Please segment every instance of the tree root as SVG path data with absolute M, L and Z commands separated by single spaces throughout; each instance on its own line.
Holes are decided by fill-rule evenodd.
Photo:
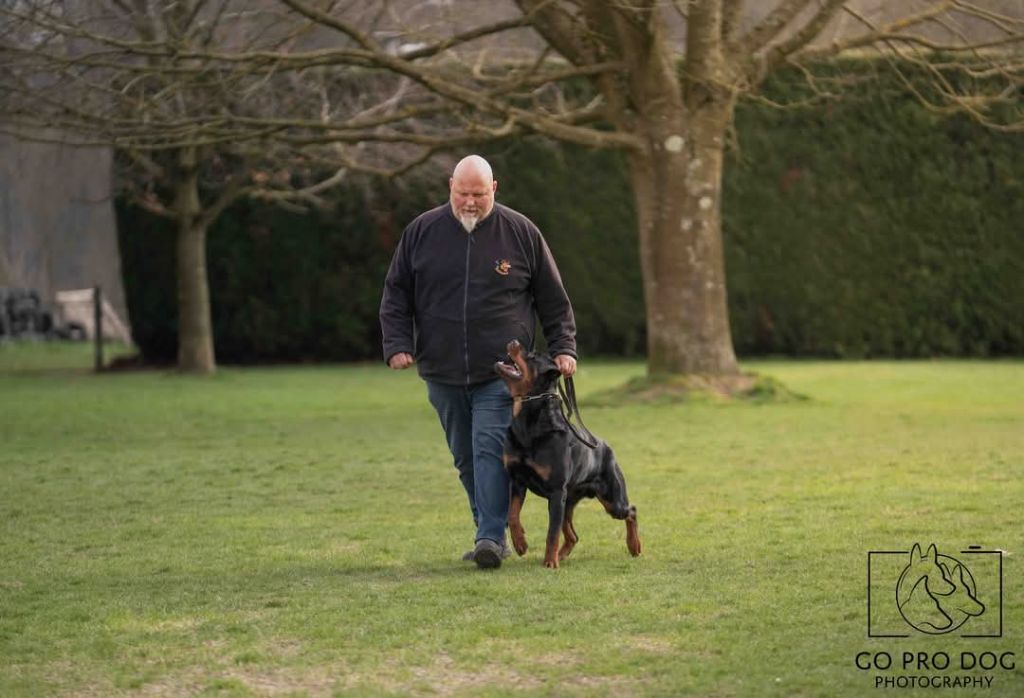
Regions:
M 776 379 L 753 373 L 741 373 L 734 375 L 712 375 L 694 374 L 672 375 L 653 375 L 631 379 L 626 384 L 589 395 L 581 402 L 586 406 L 612 406 L 628 404 L 669 404 L 683 402 L 725 402 L 782 403 L 803 401 L 810 399 L 789 389 Z

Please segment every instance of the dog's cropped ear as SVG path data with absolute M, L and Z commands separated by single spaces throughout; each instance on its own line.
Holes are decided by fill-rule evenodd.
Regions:
M 538 376 L 545 376 L 552 368 L 556 368 L 553 360 L 548 354 L 537 351 L 533 351 L 528 355 L 527 360 L 531 367 L 531 370 Z

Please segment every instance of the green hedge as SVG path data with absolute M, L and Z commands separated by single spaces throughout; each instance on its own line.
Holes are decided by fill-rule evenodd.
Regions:
M 748 107 L 739 110 L 736 126 L 743 146 L 727 170 L 724 211 L 731 322 L 739 353 L 862 357 L 981 356 L 1024 353 L 1024 136 L 985 129 L 964 116 L 940 117 L 906 95 L 890 74 L 884 72 L 877 80 L 861 86 L 854 97 L 819 108 L 787 111 Z M 775 99 L 794 97 L 800 82 L 780 79 L 768 86 Z
M 841 357 L 982 356 L 1024 354 L 1024 137 L 985 129 L 964 117 L 939 117 L 908 97 L 887 72 L 862 83 L 841 100 L 807 108 L 779 110 L 747 102 L 738 109 L 736 127 L 740 147 L 729 156 L 724 185 L 724 231 L 733 340 L 740 355 L 778 354 Z M 209 242 L 210 280 L 218 358 L 228 362 L 365 359 L 378 357 L 377 307 L 383 275 L 402 228 L 415 214 L 446 199 L 445 180 L 427 184 L 376 182 L 370 187 L 356 183 L 337 192 L 334 211 L 303 216 L 252 203 L 235 205 L 212 229 Z M 483 150 L 494 166 L 501 201 L 529 215 L 545 231 L 577 311 L 581 349 L 585 355 L 641 356 L 645 347 L 642 297 L 632 197 L 622 155 L 525 140 Z M 130 207 L 120 205 L 121 250 L 130 315 L 137 342 L 148 359 L 172 359 L 176 350 L 172 236 L 165 225 Z M 783 73 L 764 87 L 774 100 L 796 100 L 806 91 L 800 76 Z
M 269 205 L 246 201 L 235 205 L 213 225 L 208 238 L 208 269 L 217 359 L 235 363 L 289 361 L 349 360 L 374 357 L 381 351 L 377 318 L 381 283 L 404 223 L 393 211 L 426 203 L 411 198 L 399 205 L 394 187 L 381 187 L 368 198 L 363 189 L 353 186 L 343 193 L 330 211 L 301 215 Z M 128 308 L 135 340 L 146 359 L 155 362 L 173 362 L 177 350 L 174 228 L 170 223 L 119 201 L 119 234 Z

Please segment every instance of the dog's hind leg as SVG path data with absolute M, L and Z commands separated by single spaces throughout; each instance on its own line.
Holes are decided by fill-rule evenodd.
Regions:
M 625 520 L 626 528 L 626 540 L 627 548 L 631 555 L 635 557 L 640 555 L 642 551 L 642 545 L 639 537 L 636 507 L 632 505 L 623 507 L 616 504 L 599 496 L 598 498 L 608 513 L 614 518 L 620 520 Z
M 640 555 L 642 551 L 642 545 L 639 537 L 636 510 L 636 506 L 630 506 L 630 513 L 626 519 L 626 537 L 627 547 L 631 555 L 635 557 Z
M 573 524 L 572 518 L 577 501 L 567 502 L 565 512 L 565 517 L 562 528 L 562 532 L 564 540 L 558 554 L 559 560 L 564 560 L 573 550 L 579 539 Z
M 610 449 L 605 453 L 604 472 L 604 483 L 606 491 L 598 497 L 607 512 L 614 518 L 626 521 L 626 541 L 628 550 L 633 557 L 641 554 L 642 547 L 638 531 L 636 507 L 629 503 L 624 477 Z

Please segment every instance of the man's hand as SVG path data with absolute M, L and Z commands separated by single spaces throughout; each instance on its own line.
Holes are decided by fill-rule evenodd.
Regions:
M 569 355 L 562 354 L 555 357 L 554 360 L 563 377 L 568 378 L 574 375 L 577 364 L 576 359 Z
M 414 358 L 410 353 L 401 352 L 390 357 L 388 364 L 392 369 L 399 370 L 408 368 L 414 364 Z

